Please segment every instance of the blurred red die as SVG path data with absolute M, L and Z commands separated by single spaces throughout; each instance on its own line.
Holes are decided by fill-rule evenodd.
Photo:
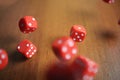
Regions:
M 89 59 L 82 56 L 78 56 L 80 57 L 76 58 L 74 62 L 72 63 L 71 68 L 72 71 L 77 80 L 93 80 L 93 79 L 95 75 L 98 71 L 98 65 L 94 62 Z
M 21 41 L 18 45 L 17 48 L 18 52 L 22 53 L 26 58 L 30 58 L 36 53 L 37 49 L 35 45 L 31 42 L 30 41 L 25 39 L 26 40 Z
M 8 63 L 8 56 L 6 51 L 2 49 L 0 49 L 0 70 L 4 69 L 7 65 Z
M 53 50 L 57 56 L 58 57 L 62 60 L 69 60 L 73 58 L 77 53 L 77 49 L 76 45 L 73 40 L 69 37 L 62 37 L 60 38 L 55 40 L 52 45 Z
M 21 32 L 26 33 L 30 33 L 36 30 L 37 28 L 37 22 L 35 18 L 31 16 L 26 16 L 22 18 L 21 18 L 19 22 L 19 27 L 21 31 Z
M 71 38 L 76 42 L 80 42 L 84 40 L 86 36 L 86 30 L 83 26 L 79 25 L 73 25 L 71 29 L 70 34 Z

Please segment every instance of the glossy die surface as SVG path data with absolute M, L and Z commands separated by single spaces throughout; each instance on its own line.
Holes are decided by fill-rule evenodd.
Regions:
M 24 40 L 20 42 L 17 47 L 18 52 L 22 53 L 26 58 L 30 58 L 36 53 L 37 49 L 35 45 L 31 42 L 28 40 Z
M 98 71 L 98 65 L 93 61 L 92 61 L 89 59 L 82 56 L 78 56 L 80 57 L 77 57 L 71 66 L 71 68 L 73 72 L 73 73 L 77 80 L 80 80 L 78 79 L 83 80 L 93 80 L 93 79 L 95 75 Z
M 76 42 L 81 42 L 85 39 L 86 35 L 86 30 L 83 26 L 79 25 L 73 25 L 71 29 L 70 34 L 71 38 Z
M 59 58 L 62 60 L 69 60 L 73 58 L 77 53 L 77 49 L 76 45 L 73 40 L 69 37 L 62 37 L 58 39 L 57 39 L 53 42 L 52 47 L 54 52 L 57 56 Z
M 26 33 L 30 33 L 36 30 L 37 28 L 37 22 L 35 18 L 31 16 L 26 16 L 22 18 L 21 18 L 19 22 L 19 27 L 21 32 Z
M 4 69 L 7 65 L 8 63 L 8 56 L 6 51 L 2 49 L 0 49 L 0 70 Z

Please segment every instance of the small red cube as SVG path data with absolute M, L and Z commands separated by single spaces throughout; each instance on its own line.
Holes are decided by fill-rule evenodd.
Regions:
M 2 49 L 0 49 L 0 70 L 4 69 L 7 65 L 8 63 L 8 56 L 6 51 Z
M 21 41 L 18 45 L 17 48 L 18 52 L 22 53 L 26 58 L 30 58 L 36 53 L 37 49 L 35 45 L 31 42 L 30 41 L 25 39 L 26 40 Z
M 58 57 L 62 60 L 69 60 L 73 58 L 77 53 L 77 49 L 76 45 L 73 40 L 69 37 L 62 37 L 60 38 L 55 40 L 52 45 L 53 50 Z
M 93 78 L 98 71 L 98 65 L 93 61 L 89 59 L 82 56 L 80 56 L 76 58 L 74 62 L 73 62 L 71 66 L 71 71 L 72 69 L 73 73 L 75 76 L 77 80 L 93 80 Z
M 81 42 L 85 39 L 86 35 L 86 30 L 83 26 L 79 25 L 73 25 L 71 29 L 70 34 L 71 38 L 76 42 Z
M 19 27 L 21 31 L 21 32 L 26 33 L 30 33 L 36 30 L 37 28 L 37 22 L 35 18 L 31 16 L 26 16 L 22 18 L 21 18 L 19 22 Z

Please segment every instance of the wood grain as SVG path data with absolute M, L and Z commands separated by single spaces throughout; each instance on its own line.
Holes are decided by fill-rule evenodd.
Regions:
M 120 34 L 120 26 L 118 25 L 118 21 L 120 18 L 120 1 L 118 0 L 113 4 L 109 4 L 105 3 L 101 0 L 4 0 L 2 1 L 0 0 L 0 48 L 2 48 L 6 49 L 9 55 L 9 64 L 4 70 L 0 71 L 0 80 L 45 80 L 45 73 L 51 63 L 58 60 L 54 54 L 51 48 L 51 44 L 54 40 L 55 39 L 62 36 L 69 36 L 69 33 L 71 26 L 75 24 L 79 24 L 84 25 L 87 30 L 87 36 L 84 42 L 80 43 L 77 44 L 79 49 L 78 55 L 83 55 L 97 62 L 100 66 L 100 67 L 99 71 L 94 80 L 120 80 Z M 32 41 L 37 47 L 38 51 L 35 56 L 31 59 L 27 60 L 24 59 L 23 56 L 16 52 L 16 47 L 19 42 L 24 39 L 28 39 Z M 31 15 L 35 17 L 37 19 L 39 27 L 36 31 L 30 34 L 25 34 L 21 33 L 18 27 L 18 22 L 21 17 L 25 16 L 26 15 Z

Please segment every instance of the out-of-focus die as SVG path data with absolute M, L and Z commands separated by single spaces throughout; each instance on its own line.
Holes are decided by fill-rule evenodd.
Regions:
M 62 37 L 60 38 L 55 40 L 52 45 L 53 50 L 57 56 L 58 57 L 62 60 L 69 60 L 73 58 L 77 53 L 77 48 L 75 42 L 69 37 Z
M 30 41 L 25 39 L 26 40 L 21 41 L 18 45 L 17 48 L 18 52 L 22 53 L 26 58 L 30 58 L 36 53 L 37 49 L 35 45 L 31 42 Z
M 77 57 L 74 61 L 71 66 L 71 69 L 73 73 L 77 80 L 93 80 L 93 79 L 95 75 L 98 71 L 98 65 L 93 61 L 89 59 L 82 56 L 78 56 L 80 57 Z
M 21 32 L 26 33 L 30 33 L 36 30 L 37 28 L 37 22 L 35 18 L 31 16 L 26 16 L 22 18 L 21 18 L 19 22 L 19 27 L 21 31 Z
M 2 49 L 0 49 L 0 70 L 4 69 L 7 65 L 8 63 L 8 56 L 6 51 Z
M 114 0 L 102 0 L 105 2 L 111 4 L 109 3 L 114 3 L 116 1 Z
M 49 68 L 48 66 L 48 69 L 46 73 L 46 76 L 47 80 L 75 80 L 73 75 L 72 74 L 72 73 L 68 65 L 69 64 L 59 63 L 54 63 L 56 64 L 52 64 Z
M 76 42 L 80 42 L 83 41 L 86 36 L 86 30 L 83 26 L 79 25 L 73 25 L 71 29 L 70 34 L 71 38 Z

